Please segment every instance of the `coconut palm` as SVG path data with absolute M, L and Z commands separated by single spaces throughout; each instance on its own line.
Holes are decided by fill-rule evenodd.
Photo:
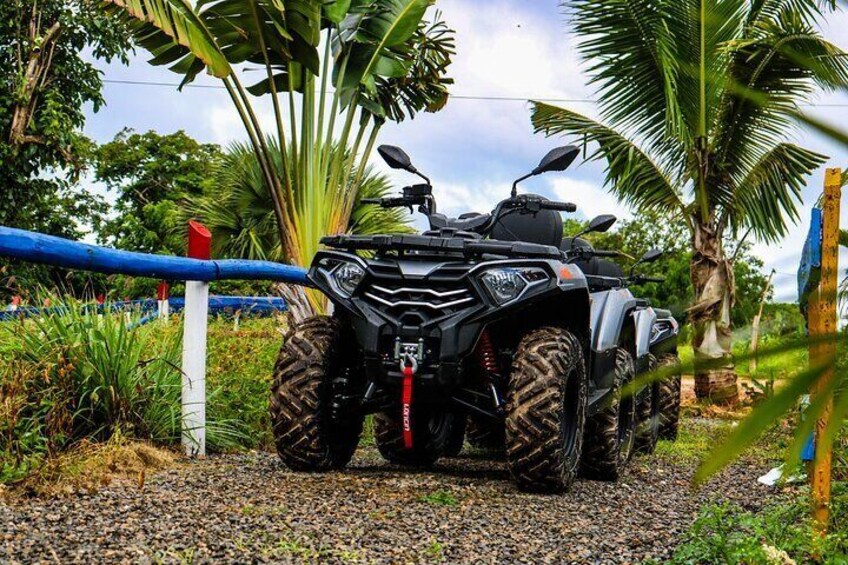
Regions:
M 423 111 L 438 111 L 447 102 L 447 85 L 453 82 L 445 77 L 453 52 L 453 35 L 436 13 L 430 22 L 423 17 L 435 0 L 198 0 L 195 5 L 188 0 L 101 0 L 106 11 L 125 21 L 138 44 L 153 53 L 152 64 L 166 65 L 183 76 L 183 86 L 205 71 L 223 82 L 244 125 L 270 199 L 283 255 L 297 265 L 309 264 L 322 235 L 346 231 L 368 159 L 382 125 L 388 120 L 399 121 Z M 252 104 L 255 96 L 268 96 L 272 102 L 274 135 L 283 154 L 276 168 L 274 155 Z M 309 292 L 312 309 L 321 312 L 327 303 L 318 292 Z M 356 159 L 344 159 L 345 153 L 330 151 L 334 143 L 349 149 Z M 246 87 L 241 78 L 258 77 L 258 82 Z M 338 180 L 354 178 L 353 183 Z
M 696 299 L 688 313 L 694 328 L 694 348 L 701 367 L 695 372 L 697 395 L 725 401 L 737 398 L 736 377 L 732 364 L 730 312 L 734 302 L 732 259 L 724 252 L 722 241 L 726 234 L 750 233 L 763 241 L 774 242 L 787 232 L 787 221 L 797 221 L 797 207 L 807 176 L 825 161 L 825 157 L 788 141 L 800 104 L 807 101 L 817 87 L 831 89 L 848 85 L 848 64 L 844 53 L 821 36 L 814 22 L 832 4 L 801 0 L 575 0 L 565 3 L 571 10 L 572 26 L 593 85 L 597 86 L 599 120 L 543 103 L 533 103 L 532 120 L 537 132 L 572 135 L 596 147 L 589 157 L 605 161 L 608 187 L 620 198 L 637 209 L 659 210 L 688 226 L 692 244 L 691 277 Z
M 231 146 L 214 173 L 214 188 L 202 196 L 189 200 L 185 207 L 185 218 L 199 218 L 212 232 L 213 255 L 217 257 L 231 257 L 289 262 L 281 243 L 274 216 L 273 203 L 265 186 L 260 166 L 255 154 L 247 143 L 236 143 Z M 357 182 L 358 193 L 346 232 L 357 234 L 407 233 L 412 231 L 408 224 L 409 216 L 401 209 L 385 209 L 375 206 L 358 204 L 362 198 L 379 198 L 389 194 L 391 186 L 387 177 L 374 173 L 372 167 L 367 166 L 358 182 L 352 176 L 348 180 L 349 184 Z M 274 139 L 268 139 L 268 144 L 276 168 L 281 168 L 282 153 Z M 327 192 L 338 192 L 343 189 L 327 186 Z M 354 159 L 349 151 L 345 159 Z M 291 160 L 292 151 L 286 153 Z M 337 145 L 332 151 L 340 151 Z

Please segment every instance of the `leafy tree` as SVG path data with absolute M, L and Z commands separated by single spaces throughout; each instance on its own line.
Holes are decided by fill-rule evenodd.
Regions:
M 247 144 L 237 143 L 232 146 L 223 158 L 214 178 L 202 195 L 189 197 L 184 216 L 198 218 L 212 231 L 213 256 L 285 261 L 285 255 L 276 226 L 271 198 L 265 187 L 260 167 L 255 154 Z M 388 179 L 382 175 L 375 174 L 369 165 L 365 170 L 360 181 L 350 177 L 349 183 L 358 182 L 358 195 L 346 231 L 359 234 L 402 233 L 411 231 L 405 211 L 397 209 L 383 209 L 377 206 L 359 204 L 361 198 L 379 198 L 387 195 L 391 189 Z M 269 140 L 268 144 L 278 169 L 282 155 L 274 140 Z M 348 152 L 347 159 L 352 160 L 353 156 Z M 291 160 L 292 151 L 286 154 Z M 337 145 L 332 151 L 340 151 Z
M 101 77 L 91 60 L 125 60 L 130 44 L 123 24 L 106 17 L 87 0 L 4 0 L 0 5 L 0 224 L 72 238 L 82 237 L 85 226 L 104 213 L 104 207 L 94 196 L 76 184 L 90 156 L 93 145 L 82 133 L 85 106 L 90 103 L 95 111 L 103 104 Z M 0 295 L 24 293 L 41 285 L 57 286 L 75 293 L 90 291 L 91 277 L 58 269 L 0 259 Z
M 214 183 L 214 173 L 222 156 L 221 148 L 212 144 L 201 144 L 181 131 L 165 136 L 152 131 L 140 134 L 124 129 L 110 142 L 99 147 L 95 153 L 95 180 L 105 183 L 108 189 L 117 193 L 114 215 L 99 226 L 98 235 L 101 242 L 118 248 L 141 252 L 179 255 L 185 252 L 185 237 L 180 209 L 181 202 L 211 190 Z
M 598 87 L 600 121 L 543 103 L 534 103 L 532 120 L 537 132 L 572 135 L 597 146 L 591 158 L 606 161 L 610 190 L 640 210 L 653 209 L 675 215 L 688 228 L 691 239 L 691 279 L 696 299 L 689 311 L 695 330 L 697 395 L 730 402 L 737 397 L 736 377 L 730 358 L 732 331 L 731 313 L 735 298 L 732 260 L 725 251 L 724 238 L 749 230 L 760 240 L 774 241 L 786 233 L 787 220 L 798 220 L 797 204 L 808 175 L 825 161 L 825 157 L 786 141 L 799 107 L 817 87 L 832 89 L 848 85 L 848 59 L 840 49 L 822 37 L 814 21 L 835 3 L 787 0 L 754 1 L 738 0 L 571 0 L 572 20 L 592 82 Z
M 84 121 L 84 106 L 90 103 L 96 112 L 104 102 L 101 95 L 102 78 L 91 60 L 86 60 L 83 54 L 87 49 L 94 59 L 109 61 L 116 58 L 125 61 L 130 42 L 122 22 L 107 17 L 90 0 L 6 0 L 0 4 L 0 137 L 0 184 L 4 196 L 0 200 L 0 224 L 37 229 L 59 228 L 56 233 L 70 235 L 67 230 L 74 225 L 66 216 L 56 223 L 43 223 L 42 219 L 64 209 L 56 201 L 65 199 L 86 163 L 93 145 L 81 132 Z
M 400 121 L 423 110 L 436 111 L 446 104 L 448 79 L 444 77 L 453 52 L 453 34 L 436 15 L 432 23 L 423 19 L 433 0 L 210 0 L 192 6 L 187 0 L 103 0 L 107 11 L 130 26 L 137 41 L 154 55 L 154 64 L 167 64 L 188 83 L 204 70 L 223 81 L 246 129 L 273 206 L 274 217 L 285 257 L 294 264 L 307 264 L 318 249 L 320 236 L 346 230 L 371 149 L 385 120 Z M 251 95 L 271 97 L 277 145 L 284 153 L 279 169 L 275 168 L 273 151 L 254 110 Z M 323 311 L 327 300 L 317 292 L 307 294 L 312 311 Z M 345 152 L 331 152 L 332 142 L 337 142 L 359 159 L 345 160 Z M 243 86 L 241 76 L 262 77 L 250 87 Z M 354 184 L 338 181 L 353 177 Z M 247 73 L 258 66 L 260 73 Z
M 646 275 L 665 278 L 664 283 L 650 283 L 630 288 L 636 296 L 648 298 L 654 306 L 670 309 L 675 317 L 682 323 L 688 322 L 687 309 L 693 304 L 694 294 L 690 278 L 691 252 L 689 248 L 689 234 L 684 223 L 670 221 L 667 216 L 655 211 L 647 211 L 630 220 L 622 222 L 609 232 L 601 234 L 589 234 L 585 236 L 596 248 L 620 250 L 628 256 L 617 260 L 627 272 L 634 261 L 650 248 L 657 248 L 663 251 L 663 257 L 655 263 L 640 266 L 637 271 Z M 737 298 L 730 316 L 734 326 L 745 326 L 751 323 L 758 309 L 760 299 L 768 279 L 763 273 L 763 262 L 750 253 L 750 245 L 743 244 L 735 253 L 737 260 L 733 262 L 734 279 L 736 283 Z M 565 235 L 578 233 L 585 227 L 585 223 L 567 220 L 565 224 Z

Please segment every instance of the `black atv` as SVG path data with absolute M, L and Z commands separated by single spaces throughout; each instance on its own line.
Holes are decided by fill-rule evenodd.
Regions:
M 559 247 L 562 241 L 561 211 L 574 212 L 577 206 L 517 193 L 517 183 L 531 176 L 566 169 L 580 153 L 574 146 L 552 150 L 531 173 L 514 182 L 511 197 L 499 203 L 491 214 L 466 214 L 454 219 L 438 213 L 429 181 L 413 167 L 408 156 L 398 148 L 383 146 L 378 150 L 390 166 L 418 174 L 427 182 L 404 188 L 402 196 L 374 202 L 385 207 L 416 207 L 429 218 L 430 229 L 421 235 L 333 236 L 321 240 L 328 249 L 317 254 L 308 273 L 311 283 L 329 297 L 335 307 L 333 317 L 315 317 L 289 330 L 276 365 L 271 402 L 273 432 L 280 457 L 292 470 L 317 471 L 343 468 L 354 454 L 366 414 L 373 414 L 376 445 L 387 461 L 425 467 L 453 448 L 466 419 L 504 445 L 509 469 L 521 489 L 561 493 L 569 487 L 581 467 L 587 475 L 615 479 L 629 458 L 635 435 L 634 403 L 621 398 L 620 390 L 635 373 L 633 340 L 625 341 L 631 313 L 616 310 L 622 303 L 608 304 L 606 325 L 592 324 L 593 311 L 586 276 Z

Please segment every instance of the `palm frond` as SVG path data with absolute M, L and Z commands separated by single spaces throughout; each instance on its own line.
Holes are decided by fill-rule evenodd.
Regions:
M 748 170 L 772 147 L 775 139 L 783 136 L 796 118 L 800 103 L 807 99 L 816 86 L 828 88 L 848 85 L 848 56 L 832 44 L 824 40 L 819 33 L 796 14 L 761 23 L 745 37 L 729 43 L 727 48 L 734 51 L 734 62 L 729 72 L 729 83 L 722 105 L 722 115 L 718 122 L 713 142 L 720 152 L 717 158 L 726 174 L 735 175 Z
M 602 117 L 624 131 L 638 131 L 640 136 L 654 142 L 664 138 L 667 131 L 682 132 L 677 83 L 678 61 L 674 39 L 666 23 L 668 19 L 668 3 L 651 0 L 612 0 L 601 2 L 594 0 L 575 0 L 566 4 L 570 9 L 575 32 L 581 38 L 578 48 L 581 55 L 589 64 L 590 82 L 598 87 Z
M 743 227 L 752 229 L 756 236 L 765 241 L 774 241 L 786 234 L 787 218 L 793 222 L 798 220 L 797 204 L 801 202 L 801 191 L 809 175 L 827 161 L 827 157 L 792 144 L 783 143 L 776 146 L 762 157 L 739 182 L 735 192 L 735 199 L 732 206 L 727 207 L 725 211 L 734 229 Z
M 680 196 L 672 183 L 665 173 L 651 158 L 629 139 L 610 128 L 572 111 L 539 102 L 532 102 L 533 106 L 531 117 L 535 132 L 542 132 L 549 136 L 554 135 L 569 135 L 577 137 L 588 143 L 598 143 L 598 148 L 590 155 L 588 160 L 605 160 L 607 184 L 616 195 L 628 204 L 638 207 L 647 207 L 670 212 L 681 212 L 684 207 Z
M 755 26 L 776 18 L 782 13 L 789 11 L 797 13 L 806 21 L 811 23 L 828 11 L 836 10 L 837 0 L 753 0 L 746 21 L 746 26 Z

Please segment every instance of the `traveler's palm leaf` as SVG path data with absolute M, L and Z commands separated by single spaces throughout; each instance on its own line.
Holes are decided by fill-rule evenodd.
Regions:
M 184 76 L 183 84 L 190 82 L 204 69 L 217 78 L 225 78 L 231 75 L 232 68 L 226 54 L 222 51 L 202 15 L 196 12 L 188 0 L 102 0 L 107 12 L 126 21 L 136 41 L 155 57 L 150 62 L 155 65 L 172 65 L 171 70 Z

